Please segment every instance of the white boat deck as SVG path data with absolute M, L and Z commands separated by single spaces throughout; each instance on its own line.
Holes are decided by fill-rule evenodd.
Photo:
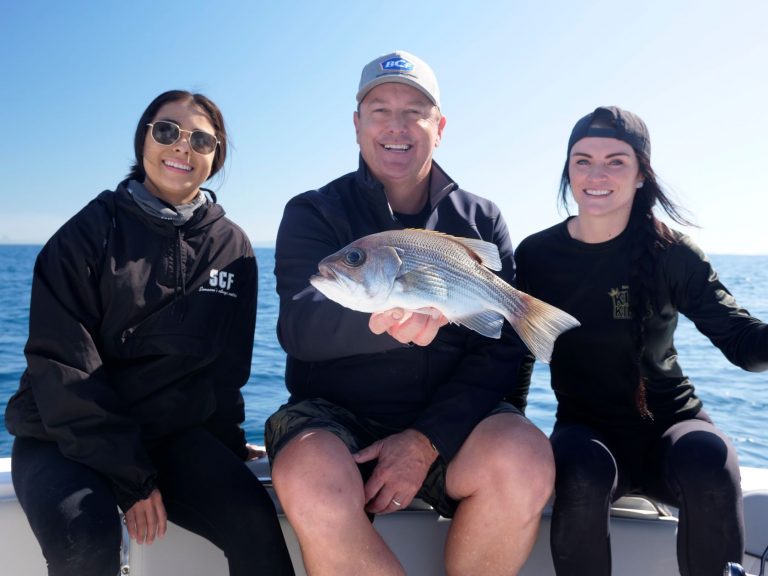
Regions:
M 619 500 L 612 510 L 611 528 L 614 564 L 613 574 L 625 576 L 667 576 L 678 574 L 675 547 L 677 519 L 645 498 L 630 497 Z M 124 574 L 132 576 L 210 576 L 227 574 L 226 562 L 222 552 L 207 541 L 175 525 L 171 525 L 165 538 L 151 546 L 128 545 Z M 373 523 L 404 564 L 409 575 L 424 576 L 441 576 L 443 543 L 450 523 L 427 507 L 420 509 L 413 508 L 377 518 Z M 47 570 L 37 542 L 15 497 L 10 476 L 10 458 L 0 458 L 0 574 L 18 576 L 46 576 Z M 768 469 L 742 468 L 748 555 L 744 563 L 749 572 L 759 573 L 758 557 L 768 544 Z M 521 576 L 554 576 L 549 550 L 549 509 L 544 514 L 538 539 Z M 305 575 L 300 552 L 294 533 L 281 513 L 280 520 L 298 575 Z M 266 459 L 249 463 L 255 474 L 263 479 L 274 498 L 269 481 L 269 470 Z

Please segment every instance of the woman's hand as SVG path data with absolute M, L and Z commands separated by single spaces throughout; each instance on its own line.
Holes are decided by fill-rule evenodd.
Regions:
M 135 503 L 125 514 L 125 521 L 130 537 L 139 544 L 152 544 L 156 537 L 161 538 L 165 536 L 167 529 L 167 516 L 160 491 L 155 488 L 148 497 Z
M 246 459 L 247 461 L 256 460 L 262 458 L 266 455 L 266 451 L 264 447 L 247 443 L 246 448 L 248 453 Z

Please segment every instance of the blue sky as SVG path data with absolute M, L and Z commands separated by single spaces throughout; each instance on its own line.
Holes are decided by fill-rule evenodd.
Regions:
M 63 222 L 103 189 L 113 188 L 128 171 L 136 122 L 149 101 L 165 89 L 180 88 L 204 92 L 223 109 L 233 146 L 224 177 L 211 182 L 229 216 L 244 228 L 254 243 L 272 243 L 287 199 L 357 167 L 357 152 L 352 121 L 359 72 L 371 58 L 401 47 L 430 62 L 439 79 L 447 125 L 436 159 L 462 187 L 492 199 L 502 208 L 515 244 L 529 234 L 563 219 L 555 198 L 567 139 L 574 121 L 599 105 L 615 104 L 640 114 L 651 130 L 654 168 L 675 198 L 688 209 L 701 228 L 688 231 L 708 253 L 768 254 L 766 167 L 768 156 L 768 34 L 768 3 L 763 1 L 651 0 L 643 2 L 503 1 L 446 2 L 290 1 L 97 1 L 13 0 L 4 3 L 0 23 L 2 125 L 7 131 L 0 144 L 3 209 L 0 215 L 0 243 L 43 243 Z

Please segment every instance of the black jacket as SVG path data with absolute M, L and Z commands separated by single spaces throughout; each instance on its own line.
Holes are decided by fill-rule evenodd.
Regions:
M 393 217 L 381 183 L 374 180 L 361 158 L 359 170 L 339 178 L 320 189 L 300 194 L 287 204 L 277 237 L 275 271 L 280 299 L 278 337 L 287 354 L 286 381 L 292 401 L 315 397 L 325 398 L 358 414 L 397 428 L 413 427 L 428 436 L 446 460 L 452 459 L 476 424 L 507 395 L 524 408 L 527 390 L 516 387 L 516 374 L 524 347 L 509 325 L 505 325 L 501 340 L 488 339 L 460 326 L 444 326 L 429 347 L 405 346 L 386 334 L 376 336 L 368 329 L 369 314 L 351 311 L 327 299 L 306 297 L 294 301 L 293 296 L 308 286 L 308 278 L 317 271 L 317 262 L 356 239 L 376 232 L 404 227 Z M 461 189 L 433 161 L 429 201 L 432 208 L 424 228 L 496 243 L 504 266 L 500 274 L 510 284 L 514 279 L 513 251 L 506 225 L 496 205 Z
M 33 279 L 29 338 L 25 350 L 28 365 L 16 394 L 10 399 L 4 420 L 11 434 L 55 441 L 63 454 L 102 473 L 113 482 L 120 506 L 125 510 L 155 488 L 155 470 L 146 452 L 147 444 L 187 427 L 204 424 L 240 456 L 245 458 L 245 436 L 239 425 L 245 417 L 241 388 L 249 377 L 255 321 L 257 274 L 255 258 L 246 235 L 224 216 L 224 210 L 212 201 L 196 210 L 191 220 L 179 227 L 142 212 L 122 183 L 115 192 L 103 192 L 63 226 L 45 245 L 36 261 Z
M 582 325 L 561 335 L 556 342 L 550 366 L 552 386 L 558 399 L 558 418 L 607 425 L 639 424 L 642 420 L 635 402 L 636 380 L 632 368 L 636 352 L 629 309 L 629 229 L 612 240 L 597 244 L 587 244 L 571 238 L 565 222 L 523 239 L 516 252 L 519 288 L 572 314 Z M 736 365 L 750 371 L 768 370 L 768 326 L 740 307 L 722 283 L 701 250 L 686 235 L 676 232 L 676 242 L 660 252 L 655 272 L 654 311 L 647 324 L 641 368 L 646 384 L 648 406 L 657 422 L 668 423 L 690 418 L 700 410 L 702 405 L 679 363 L 674 338 L 679 313 L 683 314 Z M 522 378 L 529 379 L 533 359 L 524 366 Z

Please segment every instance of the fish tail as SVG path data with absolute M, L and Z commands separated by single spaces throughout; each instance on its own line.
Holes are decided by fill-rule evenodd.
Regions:
M 569 314 L 558 308 L 520 291 L 518 295 L 521 300 L 523 313 L 512 319 L 508 319 L 517 333 L 537 359 L 547 364 L 550 362 L 555 341 L 561 333 L 576 327 L 580 326 L 580 322 Z

